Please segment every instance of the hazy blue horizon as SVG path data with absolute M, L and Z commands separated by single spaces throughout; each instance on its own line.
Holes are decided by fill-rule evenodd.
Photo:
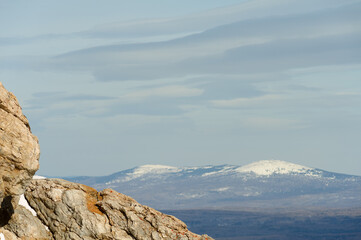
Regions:
M 242 165 L 261 160 L 276 159 L 334 172 L 361 175 L 360 155 L 361 125 L 361 0 L 289 0 L 161 1 L 122 1 L 108 0 L 101 3 L 95 0 L 65 1 L 20 1 L 0 2 L 0 80 L 6 88 L 17 96 L 35 134 L 40 140 L 41 154 L 39 175 L 61 176 L 104 175 L 146 164 L 160 164 L 180 167 L 229 164 Z

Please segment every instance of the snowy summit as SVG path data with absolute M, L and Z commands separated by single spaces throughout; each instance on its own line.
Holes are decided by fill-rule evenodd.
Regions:
M 283 174 L 302 173 L 306 173 L 310 170 L 314 170 L 315 169 L 296 164 L 284 161 L 278 160 L 261 160 L 238 168 L 236 171 L 242 173 L 253 173 L 258 175 L 267 176 L 274 174 Z
M 131 174 L 138 176 L 139 176 L 150 173 L 157 173 L 159 174 L 161 173 L 176 172 L 180 170 L 177 167 L 161 165 L 143 165 L 134 169 L 133 173 Z
M 159 165 L 143 165 L 133 169 L 132 172 L 128 173 L 126 179 L 125 177 L 125 181 L 128 181 L 137 178 L 141 177 L 148 174 L 155 174 L 155 175 L 167 173 L 172 173 L 180 171 L 180 169 L 176 167 L 171 166 Z

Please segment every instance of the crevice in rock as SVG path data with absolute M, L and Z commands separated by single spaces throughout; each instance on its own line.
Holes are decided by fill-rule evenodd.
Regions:
M 27 197 L 25 193 L 24 192 L 24 196 L 30 207 L 36 212 L 36 216 L 33 216 L 38 219 L 39 219 L 39 220 L 45 228 L 47 231 L 51 233 L 51 237 L 52 235 L 53 237 L 54 233 L 51 229 L 43 219 L 44 218 L 42 218 L 38 216 L 43 214 L 42 213 L 38 211 L 36 211 L 36 209 L 40 209 L 40 208 L 36 201 L 30 201 Z M 36 206 L 35 208 L 32 204 L 35 204 Z
M 106 210 L 101 207 L 101 205 L 99 205 L 98 203 L 96 204 L 98 208 L 104 215 L 107 219 L 110 226 L 115 227 L 116 227 L 114 223 L 109 216 Z M 130 232 L 128 228 L 122 229 L 124 231 L 132 238 L 135 240 L 139 240 Z M 123 215 L 126 220 L 128 221 L 128 219 L 125 213 L 126 212 L 120 211 Z M 99 195 L 101 198 L 99 201 L 103 200 L 102 199 L 102 197 L 99 193 Z
M 0 102 L 0 109 L 1 109 L 7 113 L 12 115 L 16 118 L 18 119 L 22 122 L 23 122 L 26 127 L 30 130 L 31 130 L 30 125 L 29 123 L 25 121 L 15 114 L 10 111 L 7 107 L 3 105 L 1 101 Z
M 12 196 L 6 196 L 1 204 L 0 213 L 0 227 L 4 227 L 10 221 L 11 217 L 14 213 L 14 209 L 11 200 L 12 202 Z

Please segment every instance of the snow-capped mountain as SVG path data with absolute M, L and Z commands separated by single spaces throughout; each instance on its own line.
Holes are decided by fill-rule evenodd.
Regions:
M 210 208 L 245 207 L 313 207 L 317 206 L 328 207 L 361 207 L 361 177 L 335 173 L 278 160 L 263 160 L 243 166 L 229 165 L 194 167 L 177 167 L 158 165 L 146 165 L 123 171 L 105 177 L 77 177 L 65 179 L 90 185 L 97 189 L 110 188 L 131 196 L 141 203 L 160 209 Z
M 314 169 L 296 164 L 278 160 L 262 160 L 264 161 L 260 161 L 249 164 L 238 168 L 237 171 L 243 173 L 253 173 L 257 175 L 268 176 L 274 174 L 300 174 L 309 173 Z

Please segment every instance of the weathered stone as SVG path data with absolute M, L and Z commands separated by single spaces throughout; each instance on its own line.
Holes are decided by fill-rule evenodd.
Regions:
M 15 210 L 8 223 L 3 227 L 7 230 L 13 233 L 18 237 L 24 240 L 29 239 L 49 240 L 53 239 L 51 234 L 41 222 L 37 217 L 33 216 L 33 214 L 22 206 L 18 206 Z
M 94 189 L 84 185 L 73 183 L 59 179 L 45 179 L 43 180 L 33 180 L 25 194 L 26 198 L 44 224 L 48 226 L 53 235 L 54 239 L 63 239 L 67 240 L 88 239 L 150 240 L 176 239 L 183 240 L 203 240 L 212 238 L 205 235 L 201 236 L 195 234 L 188 231 L 186 225 L 181 221 L 172 216 L 163 214 L 153 209 L 137 203 L 134 199 L 109 189 L 98 192 Z
M 3 240 L 1 239 L 12 240 L 20 240 L 20 238 L 19 238 L 13 233 L 3 228 L 0 228 L 0 239 Z
M 10 201 L 15 209 L 19 194 L 23 194 L 26 187 L 30 182 L 32 177 L 39 167 L 39 161 L 40 152 L 38 140 L 31 132 L 27 118 L 23 115 L 22 110 L 15 96 L 6 90 L 0 82 L 0 198 L 1 208 L 0 212 L 3 217 L 11 212 L 11 209 L 4 209 L 9 206 Z

